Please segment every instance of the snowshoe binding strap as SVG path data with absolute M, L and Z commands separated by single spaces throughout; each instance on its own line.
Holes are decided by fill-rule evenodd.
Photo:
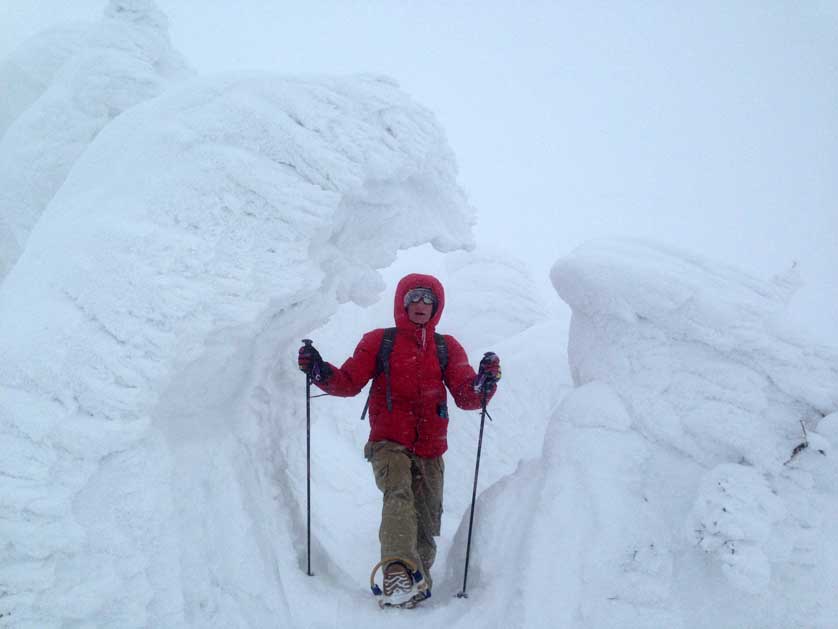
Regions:
M 373 567 L 370 577 L 370 587 L 372 592 L 379 600 L 379 607 L 401 607 L 412 608 L 418 603 L 431 597 L 431 593 L 422 573 L 412 561 L 398 557 L 387 557 Z M 412 580 L 412 587 L 397 600 L 385 595 L 384 590 L 375 581 L 376 574 L 380 569 L 383 573 L 387 566 L 392 563 L 400 563 L 405 567 Z

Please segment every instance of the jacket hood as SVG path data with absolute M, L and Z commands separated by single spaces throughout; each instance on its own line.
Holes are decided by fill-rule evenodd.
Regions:
M 396 289 L 394 299 L 394 315 L 396 326 L 400 328 L 405 327 L 413 327 L 414 325 L 408 318 L 406 310 L 403 304 L 405 295 L 414 288 L 430 288 L 437 298 L 437 306 L 433 315 L 425 327 L 434 329 L 441 317 L 445 303 L 444 289 L 438 279 L 430 275 L 413 273 L 403 277 L 399 282 Z

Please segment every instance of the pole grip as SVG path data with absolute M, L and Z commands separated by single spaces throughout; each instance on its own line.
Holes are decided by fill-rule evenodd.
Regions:
M 308 379 L 317 382 L 321 382 L 321 374 L 320 369 L 317 363 L 314 366 L 310 375 L 308 375 Z M 312 347 L 313 343 L 312 339 L 302 339 L 301 342 L 307 347 Z

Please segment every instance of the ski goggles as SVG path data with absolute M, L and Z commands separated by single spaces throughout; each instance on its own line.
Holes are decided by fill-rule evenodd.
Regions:
M 435 295 L 430 289 L 424 288 L 416 288 L 407 292 L 404 298 L 404 305 L 405 309 L 410 303 L 415 303 L 422 302 L 428 305 L 436 304 L 437 300 Z

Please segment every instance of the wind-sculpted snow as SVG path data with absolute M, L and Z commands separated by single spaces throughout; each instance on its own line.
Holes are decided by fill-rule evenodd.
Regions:
M 542 455 L 484 493 L 477 508 L 484 516 L 475 538 L 473 587 L 499 627 L 741 628 L 782 629 L 790 627 L 831 628 L 838 614 L 835 591 L 838 562 L 838 470 L 833 453 L 838 386 L 838 353 L 793 333 L 783 322 L 783 307 L 798 281 L 792 272 L 766 283 L 688 254 L 638 242 L 612 241 L 588 245 L 556 263 L 551 274 L 557 290 L 573 309 L 569 357 L 576 388 L 562 400 L 547 430 Z M 518 574 L 514 586 L 499 574 Z M 465 541 L 464 521 L 454 547 Z
M 11 94 L 0 116 L 0 272 L 1 279 L 16 261 L 40 215 L 63 182 L 75 162 L 101 130 L 119 114 L 134 105 L 159 95 L 170 85 L 189 76 L 181 56 L 171 48 L 168 36 L 167 20 L 151 0 L 110 0 L 100 23 L 86 28 L 79 26 L 58 27 L 37 36 L 14 53 L 0 69 L 0 86 L 7 85 L 4 94 Z
M 474 365 L 486 349 L 501 355 L 504 373 L 484 435 L 467 598 L 452 598 L 462 582 L 479 413 L 451 411 L 444 517 L 432 599 L 408 614 L 379 612 L 366 588 L 367 571 L 378 555 L 377 530 L 381 500 L 361 451 L 369 426 L 357 420 L 364 398 L 312 400 L 312 578 L 306 575 L 306 434 L 304 381 L 293 360 L 300 337 L 313 336 L 325 358 L 339 363 L 365 330 L 391 324 L 390 294 L 384 294 L 382 319 L 355 307 L 375 302 L 385 285 L 377 270 L 392 264 L 398 250 L 427 242 L 443 252 L 472 248 L 473 213 L 457 184 L 455 161 L 433 116 L 384 78 L 286 78 L 255 73 L 183 81 L 184 66 L 167 41 L 165 19 L 148 0 L 112 0 L 100 26 L 60 33 L 20 52 L 34 65 L 0 73 L 26 85 L 6 110 L 12 123 L 0 149 L 16 171 L 3 170 L 0 221 L 0 264 L 14 265 L 0 288 L 0 625 L 13 629 L 171 627 L 220 628 L 397 626 L 721 629 L 834 629 L 838 567 L 838 352 L 806 340 L 784 324 L 784 307 L 799 282 L 795 269 L 767 283 L 682 252 L 621 240 L 585 246 L 555 265 L 551 279 L 572 310 L 569 365 L 562 364 L 567 326 L 542 303 L 524 265 L 495 252 L 451 256 L 443 275 L 449 297 L 440 330 L 462 339 Z
M 433 116 L 383 78 L 284 78 L 256 75 L 198 79 L 124 112 L 98 133 L 32 231 L 25 251 L 0 288 L 0 452 L 0 484 L 5 498 L 0 514 L 0 614 L 9 627 L 268 627 L 326 623 L 335 612 L 311 602 L 331 587 L 344 602 L 355 605 L 357 592 L 332 583 L 346 570 L 322 554 L 318 528 L 313 541 L 319 580 L 304 576 L 304 512 L 305 428 L 301 380 L 292 358 L 300 337 L 327 319 L 342 300 L 371 303 L 383 283 L 374 269 L 390 262 L 399 248 L 429 241 L 442 251 L 471 246 L 472 211 L 456 183 L 454 159 Z
M 554 413 L 545 437 L 542 457 L 523 464 L 514 474 L 483 493 L 477 507 L 482 519 L 474 541 L 472 586 L 491 621 L 486 627 L 532 627 L 630 627 L 634 629 L 697 627 L 682 621 L 677 609 L 672 609 L 674 565 L 668 551 L 671 533 L 656 512 L 667 504 L 651 493 L 647 472 L 653 449 L 642 436 L 632 430 L 632 419 L 610 386 L 593 382 L 572 391 Z M 465 522 L 458 534 L 460 548 L 466 533 Z
M 65 62 L 74 55 L 83 47 L 91 26 L 83 23 L 74 23 L 50 28 L 30 38 L 10 54 L 0 65 L 0 91 L 4 96 L 0 101 L 0 139 L 11 124 L 33 103 L 46 91 Z
M 576 583 L 566 626 L 736 627 L 751 623 L 761 627 L 828 627 L 838 612 L 828 575 L 834 573 L 835 544 L 823 520 L 836 512 L 835 485 L 825 480 L 836 472 L 826 438 L 816 433 L 824 416 L 838 408 L 838 353 L 792 332 L 783 322 L 783 309 L 798 281 L 792 273 L 766 283 L 692 255 L 630 240 L 588 244 L 555 264 L 551 276 L 558 292 L 573 309 L 568 356 L 577 389 L 557 412 L 540 466 L 533 472 L 543 485 L 538 502 L 542 520 L 551 521 L 560 546 L 544 561 L 557 568 L 556 580 Z M 526 552 L 540 552 L 549 537 L 532 529 Z M 564 511 L 573 509 L 581 518 L 562 527 Z M 532 600 L 549 594 L 535 588 Z M 637 578 L 641 586 L 624 589 Z
M 782 314 L 796 281 L 786 275 L 769 284 L 689 255 L 629 242 L 586 246 L 555 266 L 551 275 L 558 291 L 574 310 L 568 354 L 576 383 L 598 380 L 613 385 L 630 406 L 639 427 L 651 437 L 667 442 L 705 466 L 738 459 L 767 471 L 785 463 L 802 436 L 800 421 L 812 428 L 822 416 L 838 408 L 838 352 L 803 339 L 783 325 Z
M 507 339 L 548 319 L 548 310 L 539 298 L 539 293 L 525 263 L 499 251 L 480 249 L 474 252 L 459 252 L 446 257 L 445 266 L 449 279 L 448 284 L 454 303 L 450 304 L 458 309 L 462 316 L 462 331 L 457 335 L 465 344 L 473 339 L 489 345 Z

